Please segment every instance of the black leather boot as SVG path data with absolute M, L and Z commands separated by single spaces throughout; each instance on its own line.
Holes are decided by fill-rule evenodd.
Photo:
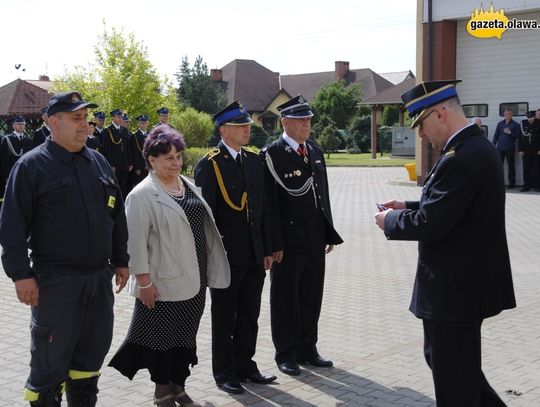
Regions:
M 97 384 L 99 376 L 95 376 L 90 378 L 73 380 L 74 379 L 69 378 L 66 383 L 66 396 L 69 407 L 96 407 L 98 389 Z

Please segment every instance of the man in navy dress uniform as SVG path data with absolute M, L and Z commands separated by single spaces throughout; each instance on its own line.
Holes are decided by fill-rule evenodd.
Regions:
M 148 171 L 146 167 L 146 162 L 142 152 L 145 140 L 148 134 L 147 128 L 148 126 L 148 115 L 139 115 L 136 119 L 138 124 L 138 128 L 136 132 L 133 133 L 130 138 L 130 146 L 133 165 L 132 171 L 130 173 L 130 190 L 134 187 L 148 175 Z
M 470 124 L 463 113 L 455 86 L 458 80 L 423 82 L 401 96 L 413 120 L 412 127 L 418 127 L 420 137 L 428 139 L 442 154 L 426 179 L 419 202 L 392 200 L 382 204 L 388 208 L 375 214 L 376 222 L 389 240 L 417 240 L 419 247 L 418 265 L 410 309 L 412 313 L 423 320 L 425 358 L 432 371 L 438 407 L 497 407 L 505 405 L 488 383 L 481 369 L 481 325 L 483 320 L 515 306 L 515 301 L 505 227 L 505 189 L 502 163 L 496 149 L 475 124 Z
M 174 129 L 174 128 L 169 122 L 169 109 L 165 107 L 163 107 L 155 111 L 158 113 L 159 117 L 159 123 L 157 124 L 152 128 L 154 128 L 160 125 L 166 125 Z
M 13 132 L 4 136 L 0 142 L 0 206 L 2 205 L 5 188 L 8 178 L 12 168 L 22 155 L 31 150 L 34 146 L 33 142 L 24 131 L 26 123 L 24 116 L 16 115 L 11 121 L 13 129 Z
M 325 257 L 336 245 L 343 242 L 333 226 L 325 161 L 322 150 L 310 140 L 312 110 L 302 96 L 298 96 L 277 107 L 280 112 L 284 132 L 282 136 L 262 151 L 266 166 L 266 184 L 271 216 L 274 262 L 271 272 L 271 319 L 272 337 L 276 351 L 275 360 L 281 372 L 290 375 L 300 375 L 299 363 L 308 363 L 314 366 L 330 367 L 334 364 L 320 355 L 317 348 L 318 334 L 318 322 L 322 304 L 325 270 Z
M 264 385 L 275 380 L 277 376 L 261 374 L 253 358 L 255 354 L 262 289 L 266 271 L 272 265 L 272 253 L 270 228 L 265 199 L 263 162 L 257 154 L 242 147 L 249 143 L 251 119 L 246 110 L 235 101 L 213 116 L 222 139 L 216 148 L 200 160 L 195 169 L 195 180 L 208 204 L 212 209 L 216 224 L 222 236 L 231 269 L 231 285 L 225 289 L 211 289 L 212 303 L 212 365 L 214 378 L 219 388 L 230 393 L 241 393 L 245 390 L 239 382 L 247 380 Z
M 33 138 L 34 146 L 37 146 L 43 143 L 45 140 L 50 134 L 50 129 L 48 121 L 47 107 L 45 107 L 41 109 L 43 123 L 41 127 L 36 130 L 33 135 Z
M 99 138 L 101 144 L 103 141 L 103 136 L 105 120 L 105 113 L 103 112 L 94 112 L 93 115 L 94 115 L 95 123 L 96 123 L 95 128 L 94 135 Z
M 122 125 L 123 121 L 122 118 L 123 114 L 120 109 L 116 109 L 110 112 L 112 119 L 112 123 L 102 132 L 102 145 L 101 152 L 109 162 L 114 171 L 124 198 L 128 195 L 128 174 L 132 167 L 131 152 L 129 146 L 129 134 L 127 129 Z

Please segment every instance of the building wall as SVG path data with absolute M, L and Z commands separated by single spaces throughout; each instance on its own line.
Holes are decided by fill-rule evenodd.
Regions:
M 492 140 L 497 122 L 504 119 L 499 114 L 499 104 L 507 102 L 529 102 L 529 110 L 535 110 L 540 108 L 540 36 L 538 31 L 528 30 L 507 30 L 503 35 L 500 41 L 495 38 L 481 39 L 470 36 L 466 31 L 467 20 L 460 20 L 457 24 L 456 78 L 463 80 L 458 86 L 458 91 L 462 104 L 488 104 L 488 116 L 481 118 L 484 125 L 488 125 L 488 137 Z M 517 19 L 536 20 L 540 22 L 540 11 L 513 15 Z M 521 158 L 517 155 L 516 167 L 517 183 L 521 184 Z M 526 116 L 514 116 L 515 120 L 519 123 Z
M 480 9 L 481 5 L 487 11 L 490 6 L 492 2 L 495 10 L 503 9 L 505 14 L 514 13 L 521 13 L 527 11 L 531 11 L 540 10 L 540 0 L 494 0 L 490 1 L 478 0 L 432 0 L 432 15 L 433 21 L 452 20 L 465 18 L 468 20 L 475 9 Z M 423 6 L 424 10 L 422 22 L 427 22 L 428 18 L 428 0 L 423 0 Z
M 267 107 L 267 111 L 270 111 L 276 114 L 278 118 L 277 120 L 278 122 L 276 128 L 280 126 L 279 120 L 280 114 L 276 107 L 288 101 L 291 98 L 283 92 L 279 92 L 278 94 Z M 258 113 L 253 113 L 252 118 L 258 125 L 262 127 L 261 115 L 265 112 L 260 112 Z

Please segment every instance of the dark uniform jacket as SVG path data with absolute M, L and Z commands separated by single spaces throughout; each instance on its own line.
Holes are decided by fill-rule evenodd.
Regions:
M 130 147 L 133 166 L 133 170 L 142 170 L 146 169 L 146 162 L 143 156 L 142 152 L 144 144 L 146 137 L 139 128 L 135 133 L 132 133 L 129 143 Z
M 26 154 L 16 163 L 6 189 L 6 194 L 0 215 L 0 244 L 3 248 L 2 259 L 5 272 L 13 281 L 31 277 L 37 274 L 91 270 L 101 268 L 110 264 L 127 267 L 129 257 L 127 253 L 127 229 L 122 198 L 111 168 L 102 155 L 85 147 L 80 153 L 72 154 L 48 138 L 45 143 Z M 31 263 L 27 253 L 31 250 Z
M 11 170 L 14 165 L 22 156 L 24 154 L 34 148 L 34 144 L 32 140 L 25 135 L 21 139 L 13 133 L 6 135 L 0 140 L 0 199 L 3 197 L 5 186 Z
M 496 149 L 482 134 L 476 125 L 470 125 L 458 133 L 443 150 L 440 158 L 427 178 L 419 202 L 406 202 L 407 209 L 389 211 L 385 218 L 385 234 L 389 240 L 417 240 L 419 253 L 417 270 L 410 310 L 419 318 L 440 321 L 477 321 L 497 314 L 503 310 L 515 307 L 515 301 L 505 227 L 505 189 L 502 163 Z
M 327 244 L 333 245 L 342 243 L 343 241 L 333 226 L 325 161 L 322 150 L 315 144 L 309 140 L 305 143 L 308 151 L 308 162 L 289 146 L 289 144 L 281 137 L 265 148 L 261 152 L 262 157 L 268 161 L 267 155 L 270 155 L 276 174 L 287 188 L 298 189 L 313 175 L 313 187 L 305 194 L 301 196 L 292 196 L 278 184 L 268 170 L 268 162 L 265 166 L 266 185 L 271 217 L 273 251 L 284 250 L 285 253 L 296 253 L 318 251 L 323 250 Z
M 101 142 L 100 138 L 94 135 L 90 136 L 90 134 L 87 139 L 86 144 L 87 147 L 97 151 L 99 151 L 101 147 Z
M 523 152 L 527 155 L 535 154 L 538 150 L 540 142 L 540 126 L 534 124 L 539 121 L 535 119 L 532 124 L 526 119 L 521 121 L 521 133 L 518 139 L 518 151 Z
M 272 255 L 269 221 L 265 199 L 263 162 L 258 155 L 242 148 L 242 165 L 238 164 L 231 156 L 225 145 L 220 141 L 217 149 L 212 151 L 200 160 L 195 168 L 195 179 L 196 185 L 202 188 L 202 195 L 212 210 L 218 229 L 223 237 L 223 242 L 231 265 L 241 266 L 263 263 L 263 257 Z M 226 202 L 218 183 L 212 161 L 216 162 L 229 198 L 233 205 L 240 207 L 243 193 L 247 191 L 247 207 L 240 211 L 234 209 Z
M 109 162 L 112 167 L 116 167 L 116 171 L 128 171 L 128 168 L 131 163 L 131 154 L 129 146 L 129 134 L 127 129 L 121 125 L 117 131 L 115 126 L 112 124 L 104 129 L 101 136 L 102 146 L 100 151 Z
M 33 140 L 34 146 L 39 146 L 40 144 L 44 143 L 45 139 L 50 135 L 50 130 L 46 127 L 43 125 L 34 132 L 33 136 Z

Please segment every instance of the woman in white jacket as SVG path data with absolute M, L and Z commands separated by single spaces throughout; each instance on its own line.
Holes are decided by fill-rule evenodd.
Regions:
M 144 142 L 143 153 L 150 171 L 148 176 L 131 191 L 126 200 L 126 212 L 129 232 L 128 249 L 130 256 L 130 293 L 136 297 L 132 320 L 126 339 L 109 364 L 131 380 L 139 369 L 147 368 L 156 387 L 154 397 L 155 404 L 162 407 L 174 407 L 176 402 L 184 406 L 198 406 L 184 390 L 186 378 L 190 375 L 189 366 L 197 364 L 196 345 L 196 336 L 205 305 L 206 287 L 226 288 L 230 281 L 230 271 L 224 247 L 210 210 L 196 186 L 186 178 L 179 175 L 182 164 L 182 152 L 185 147 L 183 137 L 175 130 L 168 126 L 157 126 Z

